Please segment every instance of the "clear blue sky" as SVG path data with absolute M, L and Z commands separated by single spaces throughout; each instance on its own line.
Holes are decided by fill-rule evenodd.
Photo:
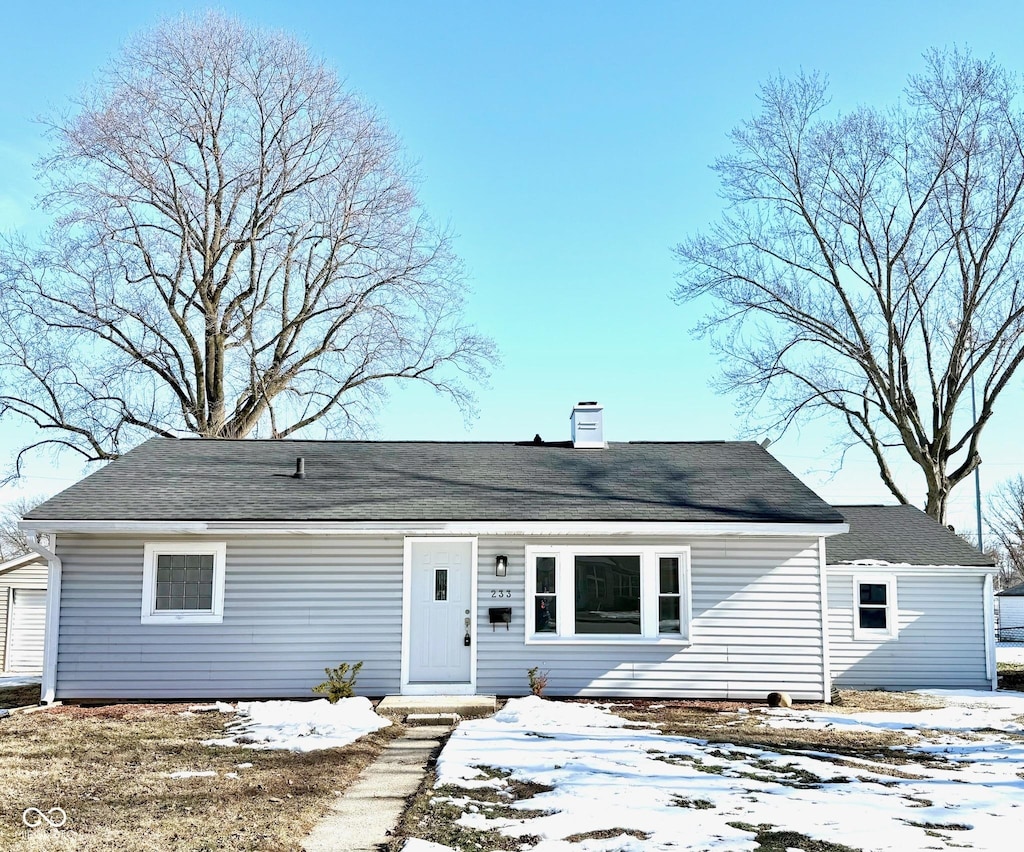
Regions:
M 669 250 L 681 238 L 715 220 L 721 207 L 709 164 L 727 149 L 726 132 L 755 111 L 758 83 L 772 74 L 814 69 L 829 73 L 837 106 L 893 101 L 928 47 L 960 44 L 1018 70 L 1024 7 L 1005 2 L 904 2 L 819 3 L 557 2 L 229 2 L 217 6 L 252 23 L 287 30 L 309 44 L 385 114 L 423 173 L 422 198 L 431 214 L 452 224 L 473 285 L 469 316 L 500 345 L 504 362 L 479 395 L 481 415 L 467 427 L 453 407 L 421 391 L 396 392 L 381 418 L 378 438 L 500 440 L 567 437 L 570 408 L 576 400 L 598 400 L 606 406 L 606 431 L 610 440 L 734 439 L 741 427 L 730 399 L 716 396 L 706 382 L 716 368 L 707 344 L 690 336 L 700 306 L 677 307 L 669 299 L 676 267 Z M 35 226 L 33 162 L 47 147 L 34 116 L 62 107 L 131 33 L 182 11 L 203 11 L 208 3 L 74 2 L 8 4 L 0 41 L 0 229 Z M 773 445 L 776 456 L 826 498 L 838 502 L 891 502 L 868 456 L 856 451 L 834 478 L 829 428 L 814 423 Z M 1018 430 L 1024 411 L 1020 378 L 1004 397 L 983 443 L 983 490 L 1024 469 Z M 0 493 L 0 500 L 58 490 L 83 474 L 79 463 L 69 458 L 56 468 L 42 460 L 29 466 L 27 480 Z M 962 529 L 973 526 L 973 489 L 964 484 L 955 495 L 950 519 Z M 4 424 L 0 460 L 5 466 L 19 436 Z M 920 506 L 923 488 L 915 478 L 908 487 Z

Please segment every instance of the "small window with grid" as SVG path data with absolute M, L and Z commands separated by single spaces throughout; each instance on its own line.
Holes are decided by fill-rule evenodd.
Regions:
M 142 623 L 166 624 L 177 623 L 221 623 L 223 618 L 226 542 L 186 542 L 147 542 L 144 550 Z
M 208 610 L 212 609 L 214 570 L 214 554 L 162 554 L 157 557 L 157 570 L 156 611 L 185 611 Z

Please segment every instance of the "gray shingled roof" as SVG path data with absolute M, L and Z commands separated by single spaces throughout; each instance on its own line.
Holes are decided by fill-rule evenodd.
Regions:
M 828 564 L 836 564 L 861 560 L 879 560 L 897 564 L 924 565 L 992 566 L 993 560 L 917 508 L 907 505 L 840 505 L 835 507 L 843 514 L 850 526 L 850 533 L 831 537 L 825 540 Z
M 580 450 L 563 443 L 342 442 L 175 439 L 154 438 L 34 509 L 27 520 L 411 521 L 415 520 L 542 521 L 648 521 L 842 523 L 842 517 L 755 442 L 614 443 L 604 450 Z M 292 478 L 298 456 L 305 458 L 306 480 Z
M 1024 583 L 1021 583 L 1003 590 L 997 593 L 997 596 L 1014 596 L 1012 597 L 1020 596 L 1024 597 Z

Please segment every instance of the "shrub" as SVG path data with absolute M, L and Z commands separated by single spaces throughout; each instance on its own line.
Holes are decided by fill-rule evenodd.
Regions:
M 528 670 L 528 677 L 531 694 L 539 697 L 543 697 L 543 693 L 548 684 L 549 672 L 540 670 L 536 665 Z
M 324 694 L 332 704 L 343 698 L 353 697 L 356 677 L 363 665 L 363 660 L 352 666 L 344 662 L 335 668 L 326 667 L 324 672 L 328 675 L 328 680 L 312 688 L 314 692 Z

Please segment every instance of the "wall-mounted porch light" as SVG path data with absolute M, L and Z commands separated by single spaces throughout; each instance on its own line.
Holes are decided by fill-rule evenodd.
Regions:
M 506 555 L 497 555 L 495 563 L 495 575 L 499 577 L 505 577 L 507 573 L 508 559 Z

